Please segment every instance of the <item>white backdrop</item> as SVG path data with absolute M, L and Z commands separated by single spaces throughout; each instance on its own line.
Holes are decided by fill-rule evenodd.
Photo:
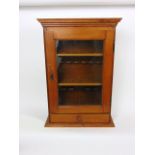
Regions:
M 60 6 L 64 5 L 62 6 L 71 5 L 69 6 L 73 5 L 77 5 L 75 6 L 79 5 L 81 6 L 82 5 L 108 5 L 108 6 L 111 5 L 134 5 L 134 0 L 55 0 L 57 1 L 53 0 L 19 0 L 20 4 L 20 6 L 47 6 L 51 5 L 49 6 L 58 5 Z
M 24 7 L 20 9 L 20 155 L 63 155 L 104 155 L 134 155 L 134 8 L 130 7 L 96 7 L 75 7 L 38 7 L 32 8 Z M 69 17 L 93 17 L 123 17 L 123 20 L 118 24 L 117 29 L 116 37 L 115 56 L 113 88 L 112 107 L 112 114 L 116 127 L 114 128 L 43 128 L 47 115 L 47 96 L 46 89 L 45 68 L 44 55 L 43 40 L 42 27 L 35 18 L 45 18 L 49 17 Z

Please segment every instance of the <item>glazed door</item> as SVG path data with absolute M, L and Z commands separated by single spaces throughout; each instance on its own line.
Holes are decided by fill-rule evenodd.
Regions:
M 49 108 L 49 112 L 56 113 L 105 113 L 110 112 L 112 79 L 113 61 L 113 45 L 114 31 L 106 31 L 101 29 L 91 28 L 73 28 L 44 28 L 45 44 L 45 51 L 46 61 L 47 77 Z

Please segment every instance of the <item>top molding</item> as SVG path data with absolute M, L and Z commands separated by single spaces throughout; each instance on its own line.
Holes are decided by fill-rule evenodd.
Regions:
M 85 26 L 102 27 L 116 27 L 116 24 L 117 26 L 118 22 L 120 22 L 122 18 L 41 18 L 37 19 L 41 24 L 44 27 L 70 27 L 68 26 L 76 27 L 80 26 L 81 27 Z

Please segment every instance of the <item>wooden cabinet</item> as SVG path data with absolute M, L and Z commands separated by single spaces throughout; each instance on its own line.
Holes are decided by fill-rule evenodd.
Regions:
M 115 30 L 117 23 L 122 19 L 118 18 L 105 18 L 99 19 L 37 19 L 42 24 L 43 28 L 44 36 L 45 58 L 46 66 L 47 88 L 48 96 L 48 118 L 45 125 L 46 127 L 61 126 L 84 126 L 101 127 L 99 126 L 108 127 L 113 127 L 114 125 L 113 121 L 111 117 L 111 107 L 112 85 L 113 73 L 114 51 L 115 34 Z

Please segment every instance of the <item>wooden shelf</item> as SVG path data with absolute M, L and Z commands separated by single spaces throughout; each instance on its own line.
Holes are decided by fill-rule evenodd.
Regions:
M 98 86 L 102 85 L 102 64 L 94 64 L 82 63 L 84 64 L 78 63 L 61 63 L 59 67 L 59 76 L 58 85 L 61 86 Z
M 60 88 L 59 95 L 59 104 L 62 105 L 101 105 L 101 87 L 74 87 L 70 88 L 66 87 L 68 88 Z
M 103 56 L 103 54 L 101 53 L 82 53 L 78 52 L 80 53 L 61 53 L 56 55 L 61 56 L 67 56 L 65 57 L 70 56 Z
M 103 84 L 99 83 L 90 83 L 84 82 L 86 83 L 60 83 L 57 85 L 62 86 L 101 86 Z
M 57 50 L 58 51 L 57 55 L 60 56 L 103 56 L 103 41 L 98 41 L 100 40 L 96 41 L 91 40 L 83 41 L 79 41 L 75 40 L 77 41 L 59 41 L 58 47 Z

